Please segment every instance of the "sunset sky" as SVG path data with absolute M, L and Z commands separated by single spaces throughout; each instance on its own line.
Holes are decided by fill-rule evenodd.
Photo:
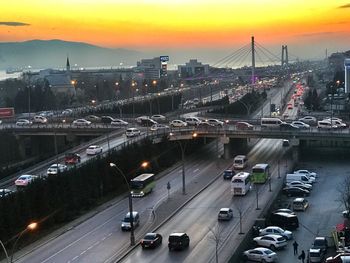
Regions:
M 233 50 L 249 43 L 250 38 L 253 34 L 257 42 L 267 48 L 279 49 L 282 44 L 287 44 L 290 51 L 301 56 L 307 54 L 310 58 L 324 55 L 326 47 L 331 52 L 350 49 L 350 0 L 196 0 L 59 0 L 12 0 L 1 3 L 0 30 L 0 42 L 21 41 L 35 39 L 58 39 L 85 42 L 105 47 L 119 47 L 138 50 L 165 50 L 170 52 L 184 50 Z

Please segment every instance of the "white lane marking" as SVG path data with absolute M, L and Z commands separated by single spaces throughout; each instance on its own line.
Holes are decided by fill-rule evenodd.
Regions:
M 199 169 L 199 168 L 196 169 L 192 172 L 195 173 L 200 170 Z
M 78 256 L 76 256 L 71 260 L 74 261 L 80 257 Z

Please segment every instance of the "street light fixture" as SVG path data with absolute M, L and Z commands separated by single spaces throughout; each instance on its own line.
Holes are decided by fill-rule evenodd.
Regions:
M 21 231 L 12 248 L 10 263 L 14 262 L 13 261 L 13 258 L 16 246 L 19 240 L 22 236 L 22 235 L 28 231 L 32 231 L 36 229 L 38 225 L 38 223 L 37 222 L 33 222 L 31 223 L 22 231 Z
M 127 185 L 128 189 L 129 206 L 130 222 L 130 246 L 134 246 L 135 245 L 134 226 L 133 210 L 132 197 L 130 186 L 128 181 L 125 175 L 121 169 L 114 163 L 109 163 L 110 167 L 116 169 L 117 172 L 122 175 Z

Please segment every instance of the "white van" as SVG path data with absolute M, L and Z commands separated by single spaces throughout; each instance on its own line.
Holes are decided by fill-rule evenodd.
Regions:
M 321 120 L 323 121 L 318 121 L 317 126 L 318 129 L 336 129 L 339 127 L 335 124 L 332 125 L 330 121 L 326 120 Z
M 233 168 L 236 169 L 243 169 L 247 166 L 247 162 L 248 160 L 246 156 L 244 155 L 238 155 L 234 157 L 233 164 Z
M 284 122 L 282 121 L 278 118 L 261 118 L 261 127 L 264 128 L 279 128 L 279 126 Z
M 291 183 L 293 181 L 300 181 L 304 183 L 311 184 L 313 184 L 314 181 L 310 178 L 307 176 L 303 174 L 287 174 L 286 177 L 286 184 Z

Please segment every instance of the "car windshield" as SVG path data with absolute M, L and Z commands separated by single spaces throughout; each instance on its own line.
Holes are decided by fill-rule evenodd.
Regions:
M 282 237 L 279 237 L 278 236 L 277 241 L 283 241 L 286 240 Z
M 144 240 L 154 240 L 156 237 L 156 235 L 154 234 L 147 234 L 144 238 Z
M 275 252 L 271 251 L 272 250 L 264 250 L 264 254 L 265 252 L 268 256 L 269 255 Z
M 223 214 L 228 214 L 228 211 L 221 211 L 218 213 Z
M 325 244 L 324 240 L 320 239 L 316 239 L 314 242 L 314 246 L 324 246 L 324 242 Z

